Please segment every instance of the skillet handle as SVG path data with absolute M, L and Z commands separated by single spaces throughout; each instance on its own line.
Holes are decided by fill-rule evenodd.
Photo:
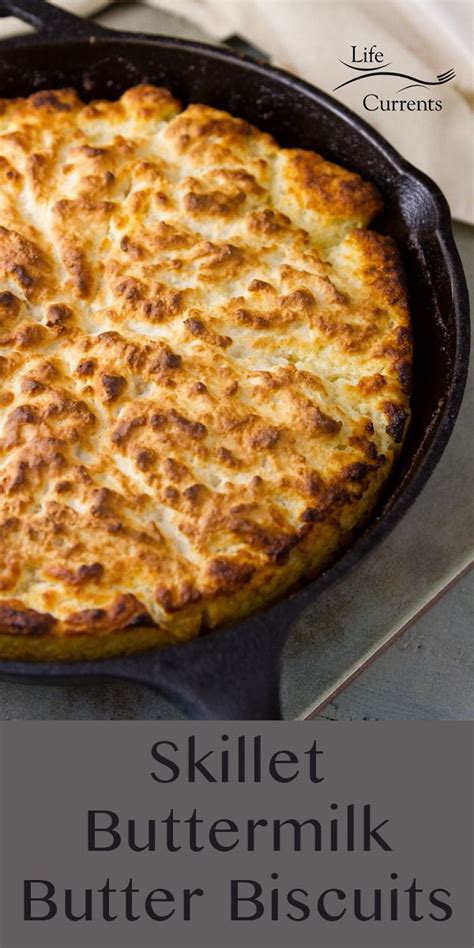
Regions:
M 279 691 L 281 654 L 289 631 L 288 623 L 271 612 L 255 616 L 227 630 L 210 634 L 186 644 L 107 662 L 107 672 L 112 672 L 112 677 L 131 680 L 150 686 L 178 705 L 188 718 L 198 720 L 282 720 Z
M 0 17 L 13 16 L 34 27 L 40 35 L 54 35 L 58 36 L 69 35 L 75 36 L 83 35 L 92 36 L 109 31 L 97 24 L 48 3 L 44 0 L 0 0 Z

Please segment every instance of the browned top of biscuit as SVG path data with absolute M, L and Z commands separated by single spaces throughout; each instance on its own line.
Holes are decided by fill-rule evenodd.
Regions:
M 410 322 L 395 248 L 390 240 L 365 229 L 382 204 L 374 186 L 311 152 L 285 149 L 242 120 L 200 104 L 182 110 L 167 90 L 141 85 L 125 93 L 119 101 L 82 104 L 72 90 L 37 93 L 26 100 L 0 101 L 0 631 L 30 635 L 106 631 L 149 623 L 168 626 L 178 638 L 196 634 L 203 625 L 220 621 L 218 603 L 244 597 L 247 612 L 275 591 L 290 565 L 294 576 L 323 564 L 372 504 L 402 442 L 408 413 L 411 359 Z

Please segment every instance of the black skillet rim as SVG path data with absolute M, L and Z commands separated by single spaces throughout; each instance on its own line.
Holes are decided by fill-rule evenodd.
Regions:
M 292 621 L 299 612 L 329 586 L 338 581 L 358 563 L 361 558 L 385 538 L 412 504 L 433 472 L 449 440 L 463 397 L 469 362 L 470 323 L 468 291 L 462 266 L 452 232 L 449 206 L 441 190 L 429 177 L 409 163 L 377 132 L 365 121 L 325 92 L 279 68 L 255 59 L 249 55 L 209 44 L 165 36 L 110 30 L 93 23 L 79 21 L 80 29 L 72 17 L 70 25 L 60 17 L 60 35 L 47 29 L 36 34 L 10 38 L 2 42 L 0 48 L 6 50 L 50 45 L 86 42 L 107 45 L 124 41 L 138 45 L 153 45 L 158 47 L 181 48 L 225 62 L 230 61 L 261 73 L 266 78 L 275 79 L 313 99 L 326 110 L 336 115 L 357 133 L 371 142 L 394 167 L 398 175 L 411 179 L 422 185 L 429 196 L 436 214 L 436 233 L 452 290 L 453 312 L 453 327 L 456 333 L 456 353 L 442 411 L 436 421 L 431 442 L 423 451 L 410 475 L 405 475 L 385 500 L 388 510 L 381 508 L 368 523 L 363 532 L 339 559 L 320 575 L 283 599 L 254 614 L 237 624 L 210 632 L 205 636 L 180 645 L 144 651 L 132 655 L 73 662 L 45 662 L 0 660 L 1 678 L 36 681 L 94 678 L 134 678 L 133 664 L 150 655 L 172 656 L 180 653 L 183 659 L 186 650 L 206 639 L 226 636 L 226 632 L 251 629 L 252 623 Z

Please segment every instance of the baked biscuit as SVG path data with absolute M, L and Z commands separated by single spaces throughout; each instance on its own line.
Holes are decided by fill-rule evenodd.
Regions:
M 270 136 L 222 111 L 194 103 L 183 111 L 167 90 L 144 85 L 128 90 L 119 100 L 82 103 L 73 90 L 38 92 L 29 98 L 0 101 L 0 654 L 31 659 L 95 657 L 181 641 L 252 612 L 327 566 L 349 542 L 372 508 L 400 450 L 409 416 L 411 356 L 410 318 L 397 253 L 393 241 L 366 228 L 383 205 L 371 183 L 309 151 L 280 148 Z

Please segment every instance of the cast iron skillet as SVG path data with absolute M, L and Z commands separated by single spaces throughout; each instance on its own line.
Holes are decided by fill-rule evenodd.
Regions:
M 328 586 L 353 566 L 388 533 L 413 501 L 437 464 L 450 436 L 462 397 L 468 367 L 469 323 L 467 288 L 452 235 L 449 208 L 443 195 L 430 179 L 403 160 L 376 132 L 335 100 L 293 76 L 229 50 L 177 39 L 111 31 L 68 14 L 40 0 L 0 0 L 0 16 L 17 15 L 39 32 L 0 43 L 0 97 L 25 96 L 38 89 L 74 86 L 84 98 L 115 97 L 141 80 L 166 85 L 181 100 L 207 103 L 230 111 L 271 132 L 281 145 L 311 148 L 359 172 L 379 186 L 387 206 L 376 226 L 396 239 L 402 251 L 414 323 L 415 354 L 414 365 L 413 417 L 402 457 L 374 516 L 355 544 L 324 574 L 272 607 L 236 625 L 181 646 L 153 650 L 134 656 L 73 663 L 0 662 L 1 677 L 33 682 L 44 681 L 129 679 L 157 688 L 193 718 L 236 719 L 280 718 L 279 669 L 281 651 L 294 620 Z

